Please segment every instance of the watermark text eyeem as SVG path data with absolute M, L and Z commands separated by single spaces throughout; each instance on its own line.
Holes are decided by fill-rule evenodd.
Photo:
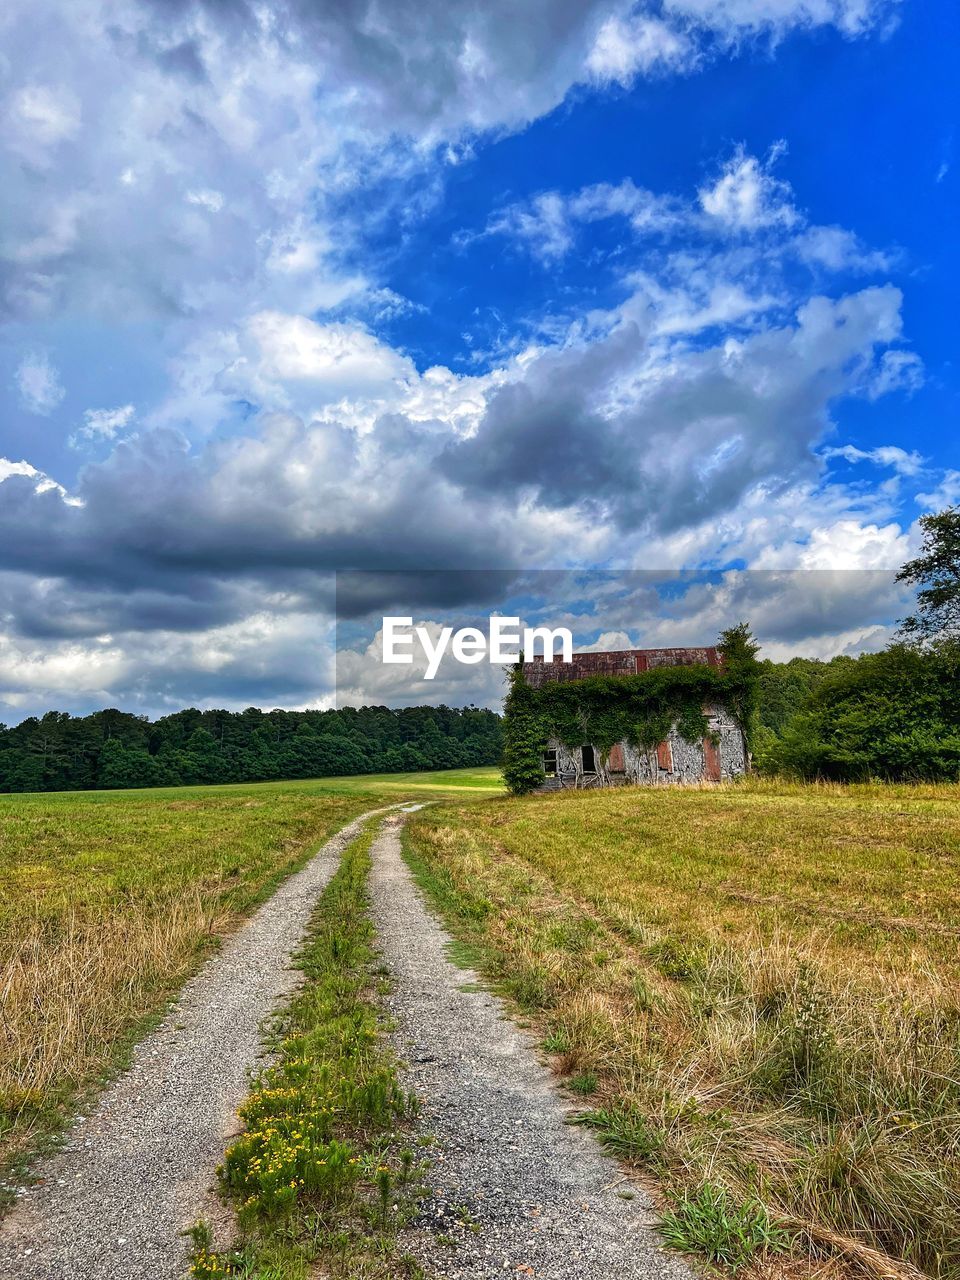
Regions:
M 522 656 L 525 661 L 532 661 L 540 644 L 545 661 L 553 661 L 558 649 L 562 661 L 571 663 L 573 646 L 572 634 L 568 628 L 528 627 L 521 629 L 519 617 L 492 616 L 486 633 L 477 627 L 468 626 L 455 630 L 451 627 L 442 627 L 436 640 L 425 626 L 413 627 L 413 617 L 384 616 L 382 632 L 383 664 L 412 664 L 414 660 L 414 645 L 418 643 L 427 661 L 424 679 L 433 680 L 448 649 L 455 661 L 469 665 L 480 663 L 486 658 L 493 664 L 517 663 Z

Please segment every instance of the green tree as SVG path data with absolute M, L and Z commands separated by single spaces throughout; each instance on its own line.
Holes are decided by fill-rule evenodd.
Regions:
M 141 747 L 127 747 L 117 738 L 111 738 L 102 745 L 99 760 L 99 786 L 108 789 L 119 789 L 156 786 L 164 781 L 163 771 L 157 760 Z
M 766 659 L 758 661 L 759 685 L 759 703 L 758 716 L 761 728 L 777 735 L 781 734 L 793 718 L 805 705 L 811 693 L 830 673 L 832 663 L 851 663 L 854 659 L 844 656 L 827 661 L 796 657 L 783 664 Z
M 177 772 L 185 784 L 192 785 L 227 781 L 229 771 L 227 765 L 220 752 L 217 743 L 210 733 L 202 728 L 197 728 L 190 736 L 185 750 L 177 753 L 176 760 Z
M 15 750 L 0 751 L 0 790 L 19 793 L 43 790 L 43 763 L 37 756 L 25 754 Z
M 960 639 L 960 507 L 954 506 L 935 514 L 920 517 L 923 539 L 920 555 L 903 566 L 897 575 L 897 580 L 918 586 L 916 613 L 902 620 L 901 633 L 905 638 L 923 643 Z
M 511 670 L 509 676 L 510 687 L 505 701 L 504 722 L 503 777 L 510 791 L 517 795 L 527 794 L 542 785 L 545 779 L 543 757 L 546 740 L 542 719 L 537 709 L 535 697 L 524 676 L 522 664 L 518 662 Z
M 806 707 L 788 724 L 780 740 L 768 748 L 766 765 L 801 777 L 853 781 L 877 778 L 888 780 L 956 781 L 960 776 L 960 645 L 945 643 L 928 651 L 904 644 L 833 667 L 810 698 Z
M 741 623 L 722 632 L 719 638 L 718 649 L 723 661 L 724 673 L 729 678 L 731 689 L 728 699 L 729 709 L 736 718 L 746 738 L 748 746 L 752 746 L 759 720 L 760 673 L 756 656 L 760 648 L 753 637 L 748 624 Z

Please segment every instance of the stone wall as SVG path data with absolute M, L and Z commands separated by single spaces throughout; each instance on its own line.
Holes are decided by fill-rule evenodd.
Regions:
M 548 746 L 557 751 L 557 780 L 548 779 L 548 787 L 589 787 L 634 784 L 659 785 L 693 783 L 709 780 L 725 780 L 744 774 L 748 768 L 744 735 L 734 718 L 724 707 L 704 707 L 710 731 L 720 739 L 718 745 L 690 742 L 683 738 L 674 726 L 663 743 L 648 752 L 626 742 L 620 743 L 620 753 L 610 752 L 611 757 L 622 756 L 623 770 L 612 770 L 604 765 L 604 756 L 595 748 L 596 772 L 583 773 L 581 748 L 570 749 L 551 739 Z

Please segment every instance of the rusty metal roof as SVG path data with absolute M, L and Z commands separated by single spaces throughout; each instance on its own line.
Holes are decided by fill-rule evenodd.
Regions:
M 525 678 L 531 687 L 538 688 L 547 683 L 572 681 L 595 675 L 624 675 L 641 673 L 658 667 L 701 665 L 722 667 L 722 659 L 716 647 L 699 647 L 644 649 L 608 652 L 586 652 L 573 654 L 571 663 L 561 661 L 545 662 L 541 656 L 523 664 Z

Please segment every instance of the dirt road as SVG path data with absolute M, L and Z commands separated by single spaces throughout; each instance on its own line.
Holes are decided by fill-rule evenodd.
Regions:
M 401 813 L 386 818 L 372 848 L 371 908 L 380 950 L 393 978 L 388 1003 L 405 1080 L 421 1100 L 420 1128 L 436 1140 L 422 1213 L 401 1242 L 431 1276 L 478 1280 L 506 1275 L 561 1280 L 693 1280 L 688 1266 L 659 1248 L 650 1201 L 572 1118 L 530 1036 L 510 1020 L 502 1003 L 448 958 L 449 938 L 425 905 L 400 854 Z M 29 1190 L 0 1226 L 0 1274 L 7 1280 L 180 1280 L 187 1268 L 188 1250 L 181 1232 L 201 1215 L 229 1224 L 229 1216 L 210 1191 L 225 1147 L 238 1125 L 236 1113 L 261 1050 L 260 1024 L 299 980 L 289 963 L 343 849 L 359 832 L 369 813 L 350 823 L 241 928 L 186 986 L 164 1023 L 138 1046 L 132 1068 L 104 1092 L 92 1114 L 75 1125 L 65 1150 L 36 1170 L 43 1182 Z

